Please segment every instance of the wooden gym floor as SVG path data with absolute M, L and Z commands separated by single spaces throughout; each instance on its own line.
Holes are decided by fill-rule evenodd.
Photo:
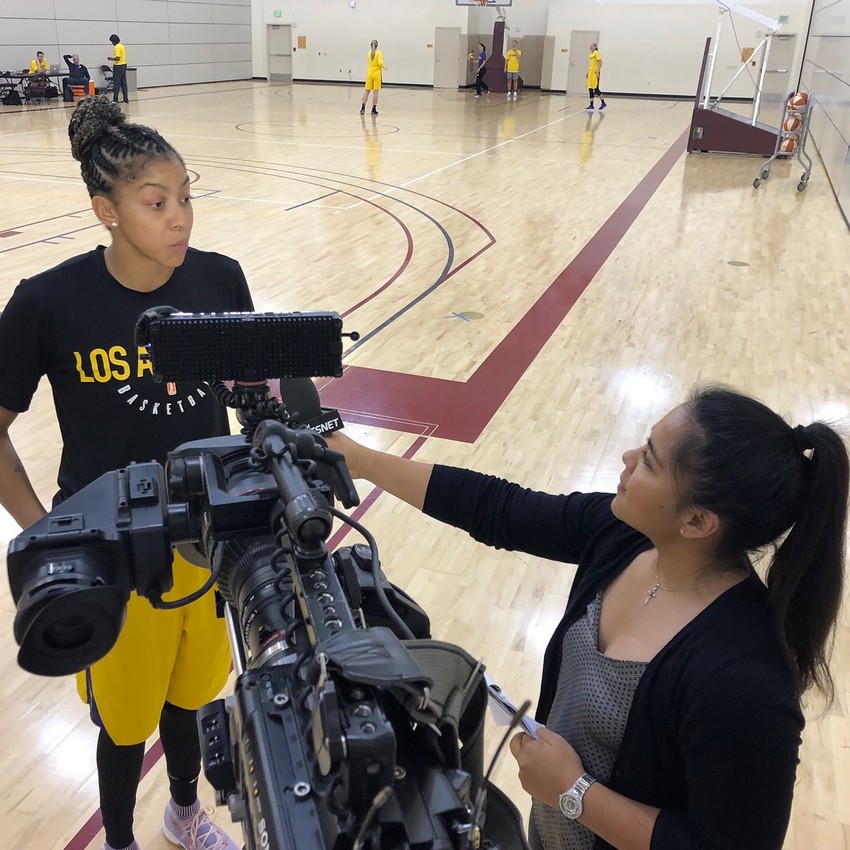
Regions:
M 614 488 L 623 450 L 641 442 L 652 423 L 699 381 L 728 382 L 758 396 L 797 423 L 820 417 L 846 425 L 850 404 L 848 233 L 819 163 L 806 193 L 797 194 L 798 164 L 781 162 L 761 190 L 751 189 L 759 160 L 685 155 L 689 103 L 611 99 L 607 113 L 587 116 L 583 99 L 525 93 L 514 103 L 497 94 L 476 101 L 470 92 L 388 89 L 381 94 L 378 120 L 358 117 L 360 88 L 238 82 L 142 92 L 127 109 L 130 117 L 155 126 L 182 152 L 196 184 L 194 245 L 234 256 L 244 265 L 259 310 L 336 309 L 364 338 L 346 354 L 347 377 L 322 388 L 323 401 L 341 408 L 353 435 L 393 452 L 486 470 L 550 491 Z M 490 551 L 387 497 L 371 495 L 360 513 L 379 543 L 385 571 L 430 611 L 435 635 L 469 648 L 516 699 L 536 696 L 543 648 L 563 609 L 573 569 L 521 555 Z M 0 729 L 0 835 L 15 850 L 100 849 L 94 754 L 95 731 L 69 680 L 37 679 L 18 670 L 11 628 L 14 609 L 5 578 L 0 581 Z M 45 108 L 0 108 L 0 306 L 19 280 L 105 241 L 67 145 L 68 109 L 55 103 Z M 850 622 L 845 611 L 833 656 L 839 699 L 826 715 L 811 701 L 787 850 L 850 848 Z M 59 451 L 47 382 L 13 428 L 13 439 L 44 503 L 52 497 Z M 166 848 L 158 827 L 167 792 L 158 743 L 152 740 L 137 811 L 137 836 L 144 848 Z M 497 780 L 527 810 L 509 755 L 498 768 Z M 4 514 L 0 530 L 3 546 L 18 530 Z

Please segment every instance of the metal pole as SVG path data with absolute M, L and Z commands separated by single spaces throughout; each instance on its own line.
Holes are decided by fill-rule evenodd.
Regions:
M 754 100 L 753 109 L 752 126 L 756 125 L 760 107 L 763 84 L 768 62 L 773 33 L 768 32 L 765 38 L 766 43 L 764 56 L 762 64 Z
M 714 105 L 717 104 L 739 76 L 746 70 L 747 63 L 743 62 L 736 73 L 731 79 L 727 85 L 714 101 Z M 767 35 L 752 53 L 750 59 L 758 54 L 769 38 Z
M 722 28 L 724 9 L 721 8 L 714 40 L 712 44 L 713 49 L 711 54 L 707 78 L 704 95 L 703 108 L 707 109 L 709 106 L 711 86 L 714 72 Z

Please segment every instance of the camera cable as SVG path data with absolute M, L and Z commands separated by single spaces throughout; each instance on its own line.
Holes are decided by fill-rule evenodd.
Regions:
M 371 551 L 371 570 L 373 577 L 374 590 L 379 601 L 387 616 L 397 629 L 399 637 L 408 640 L 412 640 L 416 637 L 389 602 L 382 581 L 385 577 L 381 569 L 378 554 L 377 543 L 374 537 L 367 529 L 352 518 L 331 506 L 330 513 L 359 532 L 366 539 Z

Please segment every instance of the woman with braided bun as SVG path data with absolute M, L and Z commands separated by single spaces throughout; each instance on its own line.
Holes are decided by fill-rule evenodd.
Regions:
M 136 461 L 165 461 L 167 452 L 184 442 L 229 434 L 227 416 L 204 383 L 157 383 L 134 341 L 134 325 L 143 311 L 163 304 L 185 311 L 245 311 L 253 308 L 244 274 L 236 260 L 188 247 L 194 220 L 189 176 L 181 156 L 154 129 L 128 122 L 118 106 L 100 97 L 84 99 L 74 112 L 69 126 L 72 154 L 79 161 L 94 213 L 112 238 L 108 247 L 101 246 L 20 283 L 0 317 L 0 501 L 20 525 L 26 528 L 45 513 L 8 436 L 16 416 L 27 410 L 42 374 L 50 380 L 63 443 L 56 504 L 106 472 Z M 146 740 L 159 726 L 171 791 L 162 827 L 168 840 L 186 850 L 237 850 L 237 846 L 211 819 L 196 797 L 201 755 L 194 712 L 217 695 L 226 682 L 231 662 L 225 628 L 210 593 L 184 608 L 159 611 L 133 593 L 129 602 L 125 625 L 113 650 L 79 677 L 79 689 L 100 729 L 96 755 L 106 850 L 136 850 L 133 816 Z M 173 600 L 199 589 L 209 573 L 175 555 Z
M 700 389 L 655 424 L 644 444 L 626 452 L 616 494 L 549 495 L 467 470 L 415 462 L 368 449 L 337 433 L 328 444 L 344 453 L 353 476 L 362 477 L 488 545 L 579 565 L 565 613 L 546 650 L 536 719 L 546 725 L 535 739 L 522 732 L 510 742 L 522 785 L 533 796 L 529 833 L 531 847 L 551 850 L 780 850 L 788 826 L 802 727 L 801 696 L 814 685 L 830 699 L 834 690 L 827 659 L 842 597 L 848 490 L 848 454 L 839 434 L 823 423 L 792 427 L 762 403 L 723 387 Z M 754 570 L 754 558 L 764 553 L 764 579 Z

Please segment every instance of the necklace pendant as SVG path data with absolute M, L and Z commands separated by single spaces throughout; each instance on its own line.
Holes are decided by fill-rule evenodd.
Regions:
M 656 584 L 655 586 L 647 591 L 647 596 L 643 604 L 646 606 L 649 602 L 651 600 L 656 598 L 660 585 Z

